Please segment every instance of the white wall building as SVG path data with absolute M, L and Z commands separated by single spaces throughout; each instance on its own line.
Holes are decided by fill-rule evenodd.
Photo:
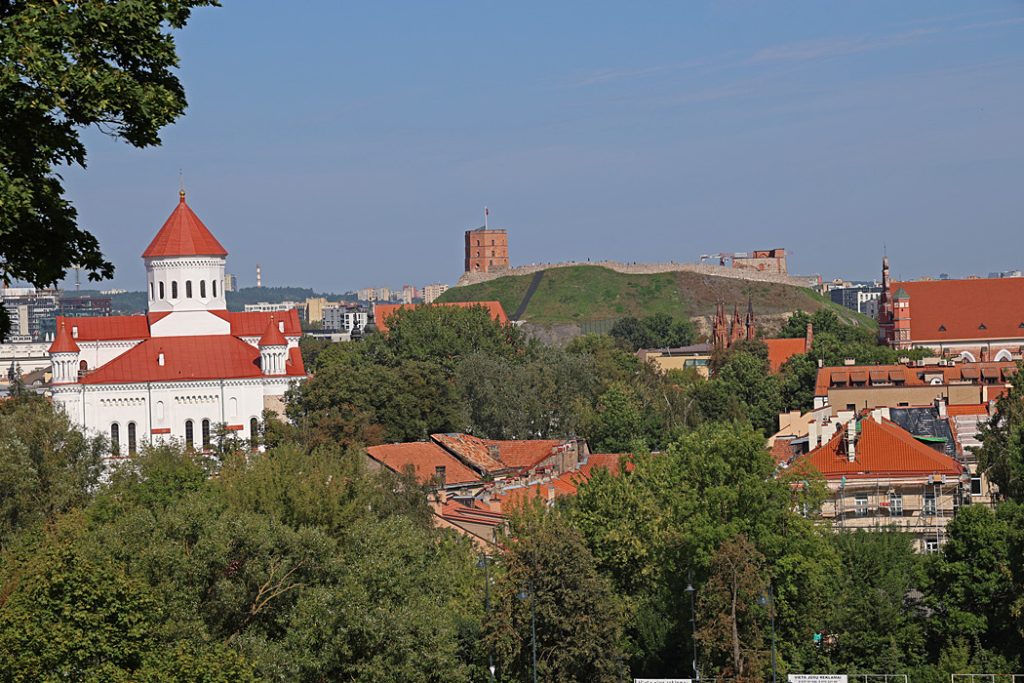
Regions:
M 48 350 L 53 367 L 53 397 L 75 424 L 109 437 L 113 454 L 131 454 L 144 443 L 175 440 L 197 448 L 208 446 L 218 423 L 243 439 L 254 438 L 264 409 L 280 410 L 289 385 L 306 377 L 297 342 L 301 333 L 297 312 L 228 312 L 223 294 L 227 252 L 187 205 L 183 192 L 178 205 L 144 253 L 149 302 L 147 315 L 58 319 L 55 340 Z

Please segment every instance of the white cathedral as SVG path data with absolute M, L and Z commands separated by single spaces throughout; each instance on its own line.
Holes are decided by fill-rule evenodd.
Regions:
M 52 363 L 52 396 L 74 423 L 110 439 L 112 456 L 134 454 L 142 444 L 174 439 L 196 449 L 209 447 L 215 426 L 222 424 L 241 438 L 256 443 L 264 408 L 281 413 L 284 393 L 292 383 L 307 378 L 298 345 L 301 330 L 297 312 L 228 312 L 223 287 L 227 252 L 186 203 L 183 191 L 179 203 L 142 255 L 147 273 L 148 315 L 57 319 L 57 333 L 49 351 Z

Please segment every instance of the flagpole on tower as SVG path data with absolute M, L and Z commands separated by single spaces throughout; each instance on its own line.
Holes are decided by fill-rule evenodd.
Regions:
M 486 229 L 488 229 L 488 224 L 489 210 L 485 205 L 484 210 L 484 220 L 485 218 L 484 227 Z

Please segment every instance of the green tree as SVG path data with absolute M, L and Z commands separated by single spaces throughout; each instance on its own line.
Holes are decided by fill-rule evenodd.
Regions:
M 48 543 L 5 577 L 4 598 L 0 610 L 0 679 L 12 681 L 131 681 L 133 673 L 141 669 L 146 654 L 152 646 L 152 616 L 161 608 L 139 583 L 130 579 L 117 565 L 94 563 L 77 551 L 72 539 L 50 538 Z
M 825 629 L 835 637 L 835 645 L 829 653 L 829 664 L 838 670 L 853 670 L 903 672 L 923 664 L 927 655 L 927 644 L 924 626 L 926 610 L 921 602 L 927 583 L 922 558 L 913 551 L 913 536 L 894 530 L 860 531 L 835 535 L 834 541 L 842 560 L 842 570 L 838 577 L 840 590 Z
M 696 636 L 702 647 L 705 659 L 724 675 L 741 680 L 758 680 L 765 664 L 763 615 L 758 603 L 768 592 L 768 582 L 765 575 L 765 558 L 750 542 L 744 534 L 723 541 L 712 559 L 708 579 L 701 587 L 698 610 L 699 626 Z
M 610 683 L 622 680 L 624 671 L 621 607 L 608 580 L 598 573 L 594 560 L 579 534 L 558 515 L 537 507 L 525 509 L 514 521 L 510 532 L 515 541 L 507 543 L 500 558 L 505 568 L 495 583 L 493 616 L 489 623 L 488 640 L 494 645 L 502 680 L 529 680 L 532 664 L 532 624 L 535 614 L 538 680 L 547 682 Z
M 993 417 L 981 430 L 982 447 L 978 452 L 979 468 L 986 472 L 991 481 L 999 487 L 999 496 L 1020 502 L 1024 501 L 1024 372 L 1018 370 L 1018 374 L 1013 378 L 1010 390 L 998 399 Z
M 4 548 L 19 531 L 39 524 L 88 501 L 90 491 L 98 483 L 105 446 L 102 439 L 89 438 L 70 423 L 66 416 L 41 396 L 26 392 L 17 392 L 13 398 L 0 401 L 0 551 Z
M 609 335 L 630 351 L 646 348 L 679 347 L 692 344 L 695 337 L 695 330 L 691 321 L 685 318 L 680 319 L 664 313 L 659 313 L 644 318 L 626 317 L 619 319 L 611 328 Z
M 1017 592 L 1013 582 L 1010 552 L 1011 529 L 1007 521 L 985 506 L 971 505 L 960 509 L 947 528 L 948 537 L 938 561 L 930 567 L 934 585 L 941 588 L 933 594 L 940 617 L 934 621 L 943 640 L 954 646 L 959 642 L 976 643 L 979 647 L 1007 654 L 1019 653 L 1024 643 L 1015 631 L 1011 610 Z
M 0 3 L 0 171 L 0 280 L 21 279 L 38 286 L 49 286 L 62 279 L 71 265 L 81 266 L 93 281 L 113 276 L 113 266 L 102 255 L 96 238 L 78 225 L 76 211 L 66 197 L 56 166 L 86 166 L 86 149 L 79 132 L 91 125 L 138 148 L 160 144 L 159 130 L 182 115 L 186 105 L 183 88 L 173 70 L 179 65 L 171 30 L 184 28 L 193 8 L 215 4 L 214 0 L 157 0 L 67 4 L 32 0 Z M 10 326 L 6 312 L 0 307 L 0 341 Z

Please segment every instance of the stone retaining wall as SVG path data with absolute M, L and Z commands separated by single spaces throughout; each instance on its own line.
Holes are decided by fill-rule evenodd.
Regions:
M 529 275 L 542 270 L 578 266 L 590 266 L 603 267 L 623 274 L 652 274 L 674 272 L 693 272 L 707 275 L 752 281 L 776 283 L 804 287 L 813 287 L 819 283 L 819 276 L 796 276 L 739 269 L 713 264 L 675 263 L 624 263 L 613 261 L 588 261 L 584 262 L 568 262 L 545 264 L 534 264 L 516 267 L 496 272 L 480 272 L 464 273 L 455 286 L 462 286 L 480 283 L 507 276 Z

